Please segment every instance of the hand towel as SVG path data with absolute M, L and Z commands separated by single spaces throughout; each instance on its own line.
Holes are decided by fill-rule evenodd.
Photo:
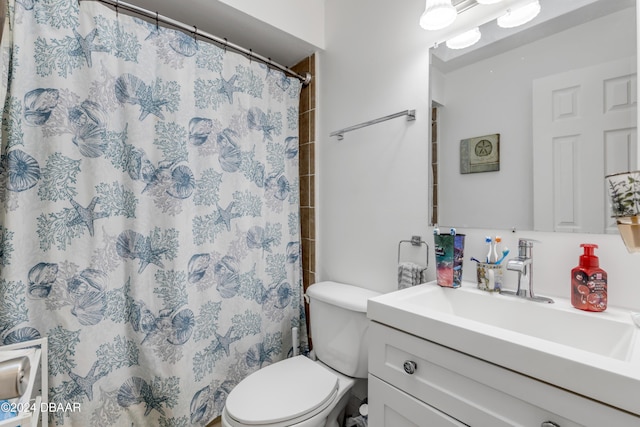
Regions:
M 403 262 L 398 265 L 398 289 L 402 289 L 422 283 L 424 283 L 426 278 L 426 268 L 418 264 L 410 262 Z

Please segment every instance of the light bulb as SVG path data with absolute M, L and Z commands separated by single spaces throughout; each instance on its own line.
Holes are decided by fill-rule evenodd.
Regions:
M 524 24 L 530 21 L 538 15 L 540 11 L 540 5 L 538 0 L 534 1 L 516 9 L 508 10 L 506 14 L 498 18 L 497 21 L 498 26 L 505 28 L 513 28 Z
M 444 28 L 453 23 L 457 16 L 457 9 L 452 5 L 451 0 L 426 0 L 425 10 L 420 19 L 420 23 L 421 27 L 427 30 L 438 30 Z
M 476 27 L 455 37 L 451 39 L 447 40 L 446 44 L 448 48 L 453 49 L 462 49 L 471 46 L 479 41 L 481 37 L 480 29 Z

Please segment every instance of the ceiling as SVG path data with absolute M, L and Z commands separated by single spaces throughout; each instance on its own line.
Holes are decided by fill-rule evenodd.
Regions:
M 203 31 L 222 38 L 226 38 L 229 42 L 245 48 L 281 64 L 290 67 L 317 51 L 316 47 L 294 36 L 225 4 L 217 0 L 122 0 L 129 3 L 197 28 Z
M 199 29 L 257 53 L 283 65 L 290 67 L 317 51 L 317 47 L 294 36 L 238 10 L 218 0 L 123 0 L 127 2 Z M 498 43 L 495 36 L 488 34 L 489 29 L 483 29 L 483 39 L 476 46 L 458 51 L 453 51 L 442 45 L 433 50 L 437 67 L 444 72 L 463 66 L 466 62 L 497 54 L 496 49 L 508 50 L 510 44 L 520 45 L 551 34 L 567 24 L 562 20 L 571 19 L 572 14 L 566 14 L 563 19 L 550 19 L 554 12 L 550 11 L 556 7 L 567 8 L 569 3 L 593 3 L 590 8 L 586 8 L 578 19 L 585 20 L 585 14 L 594 17 L 601 16 L 620 8 L 635 4 L 635 0 L 540 0 L 543 8 L 541 15 L 546 15 L 546 25 L 523 26 L 518 37 L 508 37 Z M 476 5 L 476 0 L 452 0 L 460 14 Z

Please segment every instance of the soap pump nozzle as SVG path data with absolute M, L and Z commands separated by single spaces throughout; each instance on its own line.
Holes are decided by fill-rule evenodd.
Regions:
M 583 249 L 583 253 L 579 259 L 580 266 L 585 267 L 599 267 L 599 258 L 595 255 L 594 250 L 599 246 L 596 244 L 590 244 L 584 243 L 579 246 Z

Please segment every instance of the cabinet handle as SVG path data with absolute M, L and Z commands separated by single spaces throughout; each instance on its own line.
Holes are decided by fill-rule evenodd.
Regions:
M 415 372 L 417 368 L 417 364 L 413 361 L 408 360 L 404 362 L 403 367 L 405 372 L 410 375 L 415 373 Z
M 551 421 L 546 421 L 542 423 L 541 422 L 541 427 L 560 427 L 559 424 L 556 423 Z

